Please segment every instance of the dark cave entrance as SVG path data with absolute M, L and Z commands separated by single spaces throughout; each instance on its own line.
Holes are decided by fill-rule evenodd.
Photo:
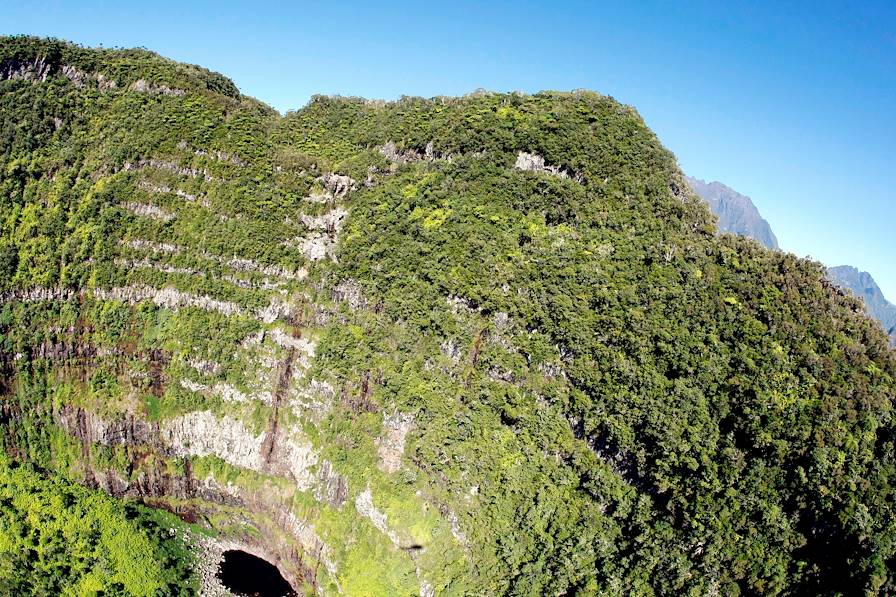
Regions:
M 224 551 L 217 576 L 225 587 L 237 595 L 252 597 L 294 597 L 296 593 L 275 566 L 262 559 L 243 551 L 237 550 Z

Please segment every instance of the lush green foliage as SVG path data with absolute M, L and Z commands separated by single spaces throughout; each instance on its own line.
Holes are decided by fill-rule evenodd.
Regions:
M 632 109 L 595 93 L 487 94 L 389 103 L 322 97 L 284 117 L 237 93 L 218 74 L 171 63 L 144 51 L 93 51 L 26 37 L 0 41 L 0 64 L 29 63 L 42 56 L 57 66 L 41 84 L 22 78 L 0 81 L 0 289 L 8 293 L 0 314 L 3 407 L 16 416 L 2 440 L 5 451 L 69 475 L 110 470 L 133 481 L 158 472 L 142 457 L 150 447 L 89 444 L 73 438 L 57 425 L 64 407 L 161 422 L 198 409 L 239 418 L 255 430 L 273 423 L 300 430 L 347 481 L 348 504 L 336 507 L 269 471 L 252 471 L 209 457 L 178 459 L 159 449 L 152 463 L 174 477 L 187 474 L 240 488 L 254 506 L 241 514 L 195 500 L 219 529 L 248 519 L 258 534 L 274 533 L 266 498 L 312 525 L 332 551 L 334 574 L 319 566 L 318 589 L 353 594 L 415 594 L 424 578 L 439 594 L 831 594 L 896 592 L 896 434 L 893 423 L 896 359 L 879 328 L 860 314 L 860 306 L 828 285 L 821 266 L 730 236 L 718 236 L 707 209 L 685 190 L 675 161 Z M 262 369 L 243 339 L 283 329 L 318 342 L 306 379 L 324 380 L 334 388 L 332 404 L 316 413 L 231 402 L 186 391 L 176 380 L 193 379 L 196 358 L 221 365 L 201 379 L 251 392 Z M 334 259 L 312 260 L 293 241 L 338 201 L 350 211 Z M 239 306 L 237 316 L 196 305 L 178 308 L 103 298 L 99 292 L 118 287 L 166 288 Z M 389 474 L 376 466 L 385 417 L 396 410 L 413 418 L 402 468 Z M 360 516 L 353 503 L 367 489 L 405 550 Z M 323 204 L 302 199 L 324 192 L 321 173 L 349 174 L 357 189 Z M 569 176 L 514 168 L 519 151 L 537 154 Z M 116 89 L 103 89 L 96 77 L 79 85 L 62 72 L 63 63 L 120 81 Z M 275 299 L 292 301 L 297 308 L 274 323 L 252 315 Z M 127 90 L 138 79 L 187 91 L 181 95 Z M 18 301 L 16 291 L 55 288 L 53 296 Z M 136 201 L 175 217 L 155 218 L 126 207 Z M 285 350 L 275 349 L 264 362 L 283 362 Z M 391 141 L 403 159 L 378 150 Z M 358 291 L 354 301 L 344 299 L 346 284 Z
M 102 493 L 55 478 L 48 479 L 26 465 L 14 465 L 0 455 L 0 591 L 9 595 L 120 595 L 145 596 L 191 594 L 195 590 L 188 565 L 190 558 L 181 540 L 170 533 L 182 525 L 157 512 L 141 506 L 123 505 Z
M 363 280 L 369 301 L 382 304 L 383 314 L 354 336 L 338 328 L 332 332 L 345 340 L 330 366 L 349 362 L 355 371 L 378 370 L 386 388 L 382 400 L 420 411 L 426 422 L 417 449 L 418 464 L 447 482 L 446 500 L 476 485 L 488 501 L 470 515 L 492 540 L 477 559 L 487 589 L 526 594 L 570 591 L 808 592 L 891 591 L 893 582 L 892 513 L 894 357 L 873 323 L 855 316 L 856 306 L 830 288 L 820 267 L 737 238 L 708 235 L 701 209 L 662 191 L 674 174 L 674 162 L 638 122 L 606 115 L 621 111 L 611 100 L 587 95 L 526 98 L 492 96 L 460 102 L 464 110 L 409 99 L 387 111 L 356 101 L 320 99 L 292 118 L 301 126 L 299 136 L 329 148 L 354 137 L 372 143 L 399 138 L 418 150 L 436 129 L 455 141 L 445 153 L 484 147 L 485 157 L 462 157 L 449 164 L 413 165 L 355 201 L 336 276 Z M 506 169 L 515 150 L 534 148 L 585 176 L 586 184 Z M 469 358 L 448 380 L 427 359 L 447 337 Z M 445 297 L 464 297 L 476 312 L 458 319 Z M 559 120 L 569 127 L 559 136 L 528 130 Z M 529 115 L 503 130 L 500 115 L 505 108 Z M 610 157 L 597 153 L 605 137 L 615 140 Z M 340 132 L 336 123 L 357 123 L 358 128 Z

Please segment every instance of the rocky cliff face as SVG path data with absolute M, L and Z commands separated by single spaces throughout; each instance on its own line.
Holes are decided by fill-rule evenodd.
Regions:
M 761 215 L 749 197 L 740 194 L 720 182 L 708 182 L 687 176 L 686 181 L 696 194 L 706 201 L 713 213 L 718 217 L 719 227 L 722 231 L 729 232 L 751 238 L 772 249 L 779 249 L 778 242 L 769 224 Z

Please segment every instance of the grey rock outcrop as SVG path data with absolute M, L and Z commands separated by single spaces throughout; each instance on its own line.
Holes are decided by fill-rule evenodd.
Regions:
M 380 469 L 388 473 L 394 473 L 400 469 L 405 447 L 407 435 L 414 424 L 414 418 L 411 414 L 394 411 L 385 415 L 383 422 L 383 433 L 377 442 Z
M 151 94 L 175 96 L 182 96 L 186 94 L 185 90 L 173 88 L 166 85 L 154 85 L 143 79 L 138 79 L 131 84 L 129 88 L 132 91 Z
M 344 208 L 338 207 L 320 216 L 302 215 L 300 219 L 303 224 L 311 230 L 323 230 L 338 233 L 341 229 L 344 223 L 348 213 Z
M 543 172 L 548 173 L 563 178 L 570 178 L 570 174 L 567 170 L 554 165 L 546 164 L 544 157 L 537 154 L 521 151 L 518 154 L 517 159 L 514 165 L 515 169 L 524 171 Z
M 44 82 L 53 71 L 54 65 L 41 58 L 36 58 L 32 61 L 16 60 L 10 60 L 0 64 L 0 80 L 13 80 L 18 79 Z
M 327 191 L 337 198 L 343 198 L 350 192 L 358 189 L 357 182 L 348 176 L 331 173 L 327 173 L 316 180 L 321 183 Z
M 176 218 L 176 215 L 166 210 L 155 205 L 135 202 L 128 202 L 123 205 L 127 210 L 138 216 L 153 219 L 164 222 L 168 222 Z
M 0 80 L 25 80 L 35 82 L 45 82 L 50 76 L 58 73 L 67 78 L 77 87 L 82 87 L 94 81 L 100 90 L 107 91 L 117 89 L 117 82 L 100 73 L 87 73 L 71 65 L 53 63 L 42 58 L 36 58 L 32 60 L 8 60 L 0 64 Z
M 346 279 L 339 283 L 332 291 L 332 297 L 335 302 L 340 303 L 344 303 L 352 312 L 367 307 L 368 303 L 364 295 L 360 285 L 355 279 Z
M 359 493 L 355 501 L 356 511 L 369 520 L 375 528 L 388 537 L 393 544 L 398 548 L 402 548 L 402 540 L 398 533 L 390 527 L 387 515 L 375 506 L 371 490 L 368 486 L 363 492 Z
M 169 172 L 188 177 L 201 179 L 207 182 L 212 182 L 216 180 L 207 170 L 183 166 L 174 162 L 166 160 L 152 158 L 140 160 L 137 163 L 125 162 L 120 170 L 129 171 L 134 171 L 146 168 Z
M 431 162 L 441 158 L 435 154 L 434 148 L 434 144 L 431 140 L 426 146 L 423 152 L 413 149 L 399 149 L 394 141 L 389 141 L 376 149 L 384 157 L 395 165 L 399 165 L 414 162 L 426 161 Z

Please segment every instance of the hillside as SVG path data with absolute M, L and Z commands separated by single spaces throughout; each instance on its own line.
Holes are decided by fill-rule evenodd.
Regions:
M 835 284 L 854 293 L 863 300 L 870 315 L 879 320 L 890 335 L 891 343 L 896 344 L 896 306 L 886 300 L 881 290 L 871 275 L 866 272 L 861 272 L 852 266 L 839 266 L 828 269 L 828 275 Z
M 707 183 L 699 179 L 686 177 L 687 183 L 696 194 L 706 202 L 713 214 L 717 217 L 720 230 L 753 239 L 772 249 L 779 249 L 778 242 L 767 221 L 762 218 L 758 210 L 749 198 L 718 182 Z M 828 267 L 828 277 L 833 283 L 841 288 L 852 292 L 864 301 L 868 314 L 878 320 L 890 337 L 891 344 L 896 346 L 896 307 L 887 300 L 870 274 L 849 266 Z
M 193 556 L 202 561 L 234 546 L 272 561 L 297 590 L 307 593 L 361 595 L 825 594 L 896 591 L 894 504 L 896 354 L 856 299 L 834 289 L 821 266 L 733 236 L 718 236 L 708 208 L 690 192 L 676 162 L 634 110 L 598 93 L 480 94 L 389 102 L 322 96 L 285 117 L 239 92 L 225 77 L 140 50 L 92 50 L 50 40 L 0 39 L 0 418 L 2 447 L 11 459 L 53 476 L 107 491 L 122 509 L 136 501 L 173 512 L 203 531 Z M 0 580 L 24 573 L 15 563 L 0 567 Z M 0 552 L 14 533 L 0 526 Z M 191 582 L 213 582 L 199 568 Z M 0 499 L 5 517 L 19 512 Z
M 768 222 L 762 217 L 750 198 L 740 194 L 720 182 L 706 182 L 702 180 L 686 176 L 687 183 L 695 193 L 707 202 L 712 212 L 719 218 L 718 225 L 721 230 L 754 239 L 770 249 L 779 249 L 778 242 Z

